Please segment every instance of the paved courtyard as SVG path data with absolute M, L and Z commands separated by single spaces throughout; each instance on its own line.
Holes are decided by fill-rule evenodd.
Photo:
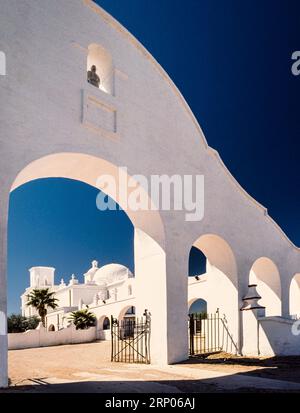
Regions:
M 282 379 L 277 366 L 259 366 L 255 363 L 244 365 L 240 363 L 224 364 L 212 360 L 201 364 L 197 361 L 164 367 L 156 366 L 115 363 L 110 363 L 110 342 L 97 342 L 81 344 L 9 351 L 9 374 L 11 385 L 9 389 L 1 391 L 6 392 L 79 392 L 83 393 L 92 392 L 114 392 L 118 393 L 127 392 L 167 393 L 194 392 L 230 392 L 257 391 L 261 392 L 270 391 L 285 391 L 300 392 L 300 367 L 297 375 L 289 377 L 285 374 Z M 270 379 L 275 371 L 274 378 Z

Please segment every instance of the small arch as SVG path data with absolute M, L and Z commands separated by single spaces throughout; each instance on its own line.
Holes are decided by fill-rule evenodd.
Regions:
M 135 306 L 127 306 L 123 308 L 119 314 L 118 320 L 126 319 L 135 319 L 136 311 L 136 310 Z
M 228 280 L 237 288 L 237 269 L 235 257 L 233 252 L 229 244 L 221 236 L 214 234 L 204 234 L 197 239 L 192 246 L 200 250 L 204 254 L 207 259 L 206 266 L 206 270 L 211 269 L 212 266 L 220 271 L 227 276 Z
M 51 324 L 48 329 L 49 332 L 54 332 L 55 330 L 55 326 L 52 324 Z
M 198 313 L 207 314 L 207 301 L 201 298 L 195 298 L 189 301 L 189 314 L 194 313 Z
M 104 330 L 109 330 L 110 328 L 110 321 L 108 317 L 105 317 L 103 321 L 102 328 Z
M 200 249 L 195 247 L 196 246 L 192 246 L 192 247 L 189 254 L 189 268 L 188 275 L 189 277 L 198 276 L 202 275 L 206 273 L 207 260 L 205 255 Z
M 191 282 L 192 280 L 188 279 L 189 286 L 188 290 L 189 298 L 189 306 L 200 297 L 207 303 L 206 310 L 209 313 L 215 313 L 218 308 L 221 314 L 225 314 L 228 321 L 228 328 L 235 342 L 238 340 L 239 328 L 239 313 L 237 265 L 235 255 L 230 245 L 222 236 L 211 233 L 200 235 L 194 243 L 190 252 L 190 258 L 193 251 L 199 255 L 195 249 L 199 250 L 206 258 L 205 278 L 203 276 L 203 282 L 198 282 L 202 279 L 196 275 L 197 282 Z
M 96 74 L 99 76 L 100 80 L 99 88 L 106 93 L 114 95 L 114 70 L 112 57 L 110 53 L 102 46 L 94 43 L 89 45 L 88 49 L 87 64 L 87 73 L 91 70 L 92 66 L 96 66 Z
M 276 265 L 270 258 L 266 257 L 259 257 L 253 264 L 250 270 L 249 280 L 249 284 L 257 284 L 257 290 L 259 294 L 262 298 L 259 302 L 262 306 L 266 307 L 266 316 L 281 316 L 281 289 L 280 274 L 278 269 Z
M 290 315 L 294 318 L 300 318 L 300 273 L 296 273 L 293 277 L 290 284 L 289 294 L 290 310 Z

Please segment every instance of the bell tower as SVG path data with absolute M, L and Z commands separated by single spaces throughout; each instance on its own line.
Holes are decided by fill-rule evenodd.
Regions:
M 54 276 L 55 268 L 51 267 L 31 267 L 33 268 L 29 269 L 30 275 L 30 287 L 33 288 L 43 288 L 52 287 L 54 284 Z

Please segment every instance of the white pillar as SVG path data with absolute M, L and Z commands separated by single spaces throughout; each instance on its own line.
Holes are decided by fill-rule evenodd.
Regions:
M 175 267 L 173 260 L 169 260 L 169 266 L 166 257 L 165 251 L 150 237 L 141 230 L 135 229 L 135 270 L 136 284 L 134 295 L 136 298 L 136 313 L 137 317 L 141 316 L 146 308 L 151 314 L 151 337 L 150 344 L 151 348 L 150 352 L 152 364 L 171 364 L 186 359 L 188 355 L 187 292 L 187 284 L 186 273 L 179 274 L 180 270 Z M 170 265 L 173 261 L 173 266 Z
M 256 357 L 260 355 L 260 334 L 259 317 L 265 316 L 265 307 L 261 306 L 258 302 L 261 298 L 256 289 L 257 285 L 256 284 L 252 284 L 248 286 L 248 291 L 246 295 L 242 298 L 243 304 L 241 310 L 242 314 L 243 328 L 243 337 L 242 344 L 243 342 L 242 353 L 243 355 Z
M 6 279 L 7 265 L 7 223 L 8 201 L 8 192 L 2 192 L 0 200 L 0 387 L 8 387 L 8 375 L 7 352 L 8 348 L 7 337 L 7 283 Z

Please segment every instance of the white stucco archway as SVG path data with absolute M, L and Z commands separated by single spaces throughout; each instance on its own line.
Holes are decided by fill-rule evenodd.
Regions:
M 250 271 L 249 280 L 249 284 L 257 284 L 257 290 L 262 298 L 259 302 L 261 305 L 266 307 L 266 316 L 281 316 L 281 287 L 280 274 L 278 269 L 276 265 L 270 258 L 266 257 L 259 257 L 253 264 Z
M 81 181 L 97 188 L 97 181 L 100 176 L 107 175 L 111 176 L 116 183 L 115 192 L 111 186 L 108 186 L 102 190 L 119 204 L 129 217 L 134 226 L 143 230 L 153 238 L 163 247 L 165 243 L 164 228 L 159 212 L 153 209 L 133 211 L 128 206 L 126 201 L 137 187 L 141 188 L 137 182 L 135 187 L 128 188 L 128 195 L 126 199 L 121 196 L 116 198 L 116 194 L 118 195 L 122 186 L 127 185 L 128 181 L 132 179 L 125 171 L 112 163 L 100 158 L 91 155 L 80 153 L 56 153 L 38 159 L 32 162 L 19 172 L 11 187 L 11 191 L 26 183 L 36 179 L 49 178 L 66 178 Z M 147 193 L 141 189 L 148 200 L 150 207 L 152 203 Z
M 161 316 L 166 304 L 165 280 L 166 274 L 166 268 L 164 247 L 165 243 L 164 229 L 160 214 L 157 210 L 131 210 L 124 198 L 116 196 L 122 188 L 132 178 L 122 169 L 107 161 L 97 157 L 80 153 L 58 153 L 43 157 L 32 162 L 19 172 L 11 187 L 11 191 L 33 180 L 47 178 L 67 178 L 83 182 L 95 187 L 100 175 L 109 175 L 115 179 L 116 191 L 109 187 L 101 189 L 123 208 L 135 228 L 134 249 L 135 271 L 137 290 L 144 289 L 149 282 L 149 268 L 155 268 L 157 277 L 156 286 L 165 294 L 161 295 L 162 303 L 158 312 L 154 307 L 153 296 L 143 297 L 142 302 L 138 307 L 137 316 L 142 316 L 145 307 L 152 311 L 153 325 L 151 340 L 152 352 L 152 359 L 159 361 L 160 357 L 167 357 L 167 347 L 163 353 L 159 336 L 166 319 Z M 127 188 L 129 198 L 131 193 L 136 187 Z M 145 191 L 144 196 L 148 198 L 149 205 L 151 206 L 151 201 Z M 128 305 L 122 317 L 127 310 Z
M 132 317 L 138 316 L 142 316 L 142 314 L 138 314 L 137 316 L 136 311 L 136 310 L 135 306 L 129 305 L 128 305 L 124 307 L 120 312 L 118 316 L 118 320 L 123 320 L 126 315 L 127 312 L 131 310 L 132 306 L 134 309 L 134 313 L 130 314 L 132 315 Z
M 207 302 L 207 313 L 214 313 L 218 310 L 220 314 L 225 315 L 229 323 L 230 332 L 233 336 L 235 342 L 238 342 L 239 321 L 238 316 L 238 289 L 237 268 L 236 259 L 233 251 L 228 242 L 221 236 L 214 234 L 204 234 L 194 242 L 193 246 L 199 249 L 207 257 L 206 268 L 206 273 L 200 276 L 198 281 L 193 281 L 189 286 L 189 307 L 196 298 L 201 298 Z

